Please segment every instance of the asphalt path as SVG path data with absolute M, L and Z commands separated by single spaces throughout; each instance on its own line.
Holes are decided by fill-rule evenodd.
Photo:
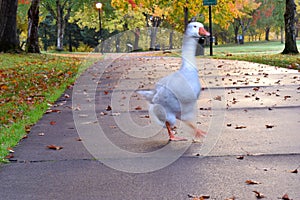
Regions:
M 198 62 L 202 91 L 198 101 L 197 116 L 194 123 L 200 128 L 208 132 L 207 137 L 194 143 L 192 130 L 181 122 L 177 122 L 177 134 L 188 138 L 188 142 L 169 142 L 166 130 L 152 122 L 147 110 L 148 106 L 144 98 L 138 95 L 135 91 L 151 89 L 159 79 L 177 70 L 181 62 L 181 58 L 153 56 L 139 54 L 110 54 L 103 60 L 97 62 L 80 76 L 74 86 L 68 89 L 31 130 L 27 139 L 22 140 L 15 150 L 14 156 L 9 164 L 3 164 L 0 169 L 0 199 L 10 200 L 15 199 L 29 200 L 38 199 L 148 199 L 199 199 L 204 198 L 221 200 L 228 199 L 252 200 L 260 196 L 269 199 L 280 199 L 285 196 L 295 200 L 300 198 L 300 179 L 298 171 L 300 167 L 300 76 L 298 71 L 240 61 L 218 60 L 199 58 Z

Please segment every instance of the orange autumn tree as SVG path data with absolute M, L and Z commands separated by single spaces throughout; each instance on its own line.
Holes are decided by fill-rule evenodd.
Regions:
M 144 26 L 155 27 L 162 26 L 173 29 L 179 32 L 183 32 L 187 21 L 194 18 L 208 26 L 209 17 L 208 12 L 208 6 L 203 6 L 203 0 L 175 0 L 171 1 L 153 0 L 129 0 L 125 1 L 117 0 L 112 0 L 112 6 L 119 12 L 124 13 L 124 16 L 128 16 L 129 11 L 132 17 L 129 20 L 136 20 L 135 16 L 144 16 Z M 227 31 L 231 24 L 236 24 L 236 37 L 241 26 L 244 34 L 247 29 L 250 22 L 246 21 L 251 19 L 252 14 L 258 7 L 260 5 L 253 0 L 238 0 L 234 1 L 230 0 L 218 0 L 216 5 L 212 6 L 212 16 L 213 24 Z M 133 27 L 134 23 L 132 23 Z
M 143 13 L 146 18 L 145 25 L 149 24 L 149 16 L 162 19 L 167 22 L 178 31 L 182 32 L 184 30 L 185 16 L 186 14 L 189 21 L 192 17 L 196 17 L 199 20 L 204 23 L 208 23 L 208 7 L 203 5 L 203 0 L 176 0 L 172 1 L 152 0 L 129 0 L 125 1 L 117 0 L 112 0 L 112 5 L 115 9 L 120 10 L 126 14 L 127 14 L 129 8 L 133 10 L 129 11 L 134 14 L 139 13 Z M 232 1 L 230 0 L 218 0 L 216 6 L 212 6 L 213 16 L 213 23 L 217 24 L 223 28 L 228 28 L 231 22 L 233 22 L 235 18 L 240 18 L 245 15 L 243 8 L 251 7 L 250 0 L 243 1 L 243 0 Z
M 255 0 L 236 0 L 235 3 L 235 5 L 239 12 L 239 16 L 235 17 L 233 25 L 234 27 L 234 31 L 236 43 L 238 42 L 238 37 L 240 27 L 241 29 L 241 33 L 243 40 L 245 35 L 245 34 L 251 24 L 252 20 L 253 20 L 253 16 L 256 10 L 261 4 L 259 3 Z

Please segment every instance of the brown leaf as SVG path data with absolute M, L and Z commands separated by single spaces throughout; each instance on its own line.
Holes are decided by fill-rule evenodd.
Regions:
M 254 190 L 253 192 L 255 193 L 256 198 L 261 199 L 261 198 L 265 198 L 265 194 L 264 196 L 263 194 L 259 192 Z
M 25 128 L 26 133 L 29 133 L 31 130 L 32 125 L 26 125 Z
M 50 125 L 55 125 L 56 123 L 56 121 L 50 121 Z
M 216 100 L 221 101 L 222 97 L 221 99 L 221 96 L 217 96 L 213 99 Z
M 82 139 L 80 138 L 76 138 L 76 141 L 82 141 Z
M 236 126 L 235 129 L 243 129 L 248 127 L 242 125 L 240 126 Z
M 188 194 L 188 198 L 194 198 L 191 200 L 201 200 L 208 199 L 211 197 L 208 195 L 201 195 L 199 196 L 191 194 Z
M 296 170 L 291 170 L 290 173 L 298 173 L 298 169 L 294 169 Z
M 255 181 L 251 180 L 247 180 L 244 182 L 250 185 L 260 184 L 262 183 Z
M 106 109 L 106 111 L 111 111 L 112 109 L 112 108 L 109 104 Z
M 46 114 L 53 113 L 53 112 L 57 113 L 61 113 L 61 110 L 54 109 L 50 109 L 46 111 Z
M 289 196 L 287 195 L 289 194 L 284 194 L 281 199 L 286 200 L 290 200 Z
M 237 156 L 236 159 L 243 160 L 244 158 L 244 156 Z
M 253 90 L 255 91 L 257 91 L 261 88 L 259 87 L 254 87 Z
M 265 125 L 267 129 L 272 128 L 275 126 L 273 125 L 268 124 L 266 125 Z
M 227 198 L 224 200 L 233 200 L 237 199 L 233 196 L 234 197 Z
M 14 153 L 9 153 L 6 157 L 5 155 L 5 159 L 9 159 L 14 158 Z
M 134 109 L 137 110 L 142 110 L 142 107 L 138 106 Z
M 285 97 L 284 95 L 284 100 L 288 100 L 286 99 L 291 98 L 291 96 L 287 95 Z
M 48 145 L 47 148 L 53 150 L 60 150 L 64 148 L 61 146 L 52 145 Z

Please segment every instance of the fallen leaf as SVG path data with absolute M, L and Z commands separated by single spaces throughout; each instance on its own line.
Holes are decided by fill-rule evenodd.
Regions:
M 29 133 L 31 130 L 32 125 L 26 125 L 25 128 L 26 133 Z
M 242 125 L 240 126 L 236 126 L 235 129 L 243 129 L 248 127 Z
M 52 145 L 48 145 L 47 148 L 53 150 L 60 150 L 64 148 L 61 146 Z
M 196 195 L 188 194 L 188 198 L 194 198 L 191 200 L 201 200 L 208 199 L 211 197 L 208 195 L 202 195 L 198 196 Z
M 265 125 L 267 129 L 275 127 L 273 126 L 275 125 L 270 125 L 268 124 L 266 125 Z
M 110 93 L 108 91 L 104 91 L 104 95 L 108 95 Z
M 54 109 L 50 109 L 46 111 L 46 114 L 53 113 L 53 112 L 57 113 L 61 113 L 61 110 Z
M 287 95 L 285 97 L 284 95 L 284 100 L 288 100 L 286 99 L 291 98 L 291 96 Z
M 13 148 L 9 147 L 7 149 L 10 153 L 14 153 L 14 152 Z
M 56 121 L 52 121 L 51 120 L 50 125 L 55 125 L 56 123 Z
M 247 183 L 249 185 L 261 184 L 261 183 L 256 181 L 250 180 L 246 180 L 245 183 Z
M 65 99 L 66 98 L 70 98 L 70 95 L 66 94 L 64 94 Z
M 291 170 L 290 173 L 298 173 L 298 169 L 294 169 L 296 170 Z
M 23 139 L 27 139 L 28 137 L 28 135 L 25 135 L 21 138 Z
M 281 199 L 286 200 L 290 200 L 289 196 L 287 195 L 289 194 L 284 194 Z
M 244 158 L 244 156 L 237 156 L 236 159 L 243 160 Z
M 256 198 L 261 199 L 261 198 L 265 198 L 265 195 L 257 191 L 253 191 L 255 194 Z
M 112 108 L 109 104 L 106 109 L 106 111 L 111 111 L 112 109 Z
M 14 158 L 14 153 L 9 153 L 6 157 L 5 155 L 5 159 L 9 159 Z
M 221 99 L 221 96 L 217 96 L 213 99 L 216 100 L 221 101 L 222 97 Z
M 80 138 L 76 138 L 76 141 L 82 141 L 82 139 Z
M 233 196 L 234 197 L 227 198 L 224 200 L 233 200 L 237 199 Z
M 138 106 L 134 109 L 137 110 L 142 110 L 142 107 Z

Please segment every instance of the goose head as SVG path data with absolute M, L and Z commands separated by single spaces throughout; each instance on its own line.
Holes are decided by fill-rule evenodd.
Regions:
M 203 36 L 210 36 L 210 33 L 207 31 L 205 29 L 202 23 L 198 22 L 192 22 L 188 24 L 186 30 L 185 34 L 186 36 L 199 38 Z

